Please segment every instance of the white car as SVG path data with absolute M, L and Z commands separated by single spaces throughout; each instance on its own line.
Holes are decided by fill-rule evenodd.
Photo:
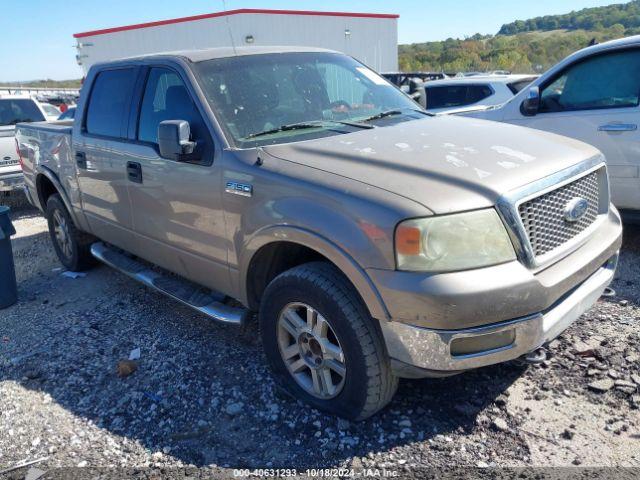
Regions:
M 534 75 L 472 75 L 474 76 L 457 77 L 432 81 L 424 83 L 419 100 L 422 106 L 432 113 L 453 113 L 462 107 L 466 110 L 470 107 L 484 109 L 489 106 L 497 105 L 507 102 L 517 93 L 538 77 Z
M 575 138 L 591 144 L 603 152 L 607 160 L 613 203 L 631 216 L 640 216 L 640 119 L 640 36 L 633 36 L 589 47 L 574 53 L 553 67 L 505 104 L 501 106 L 480 111 L 465 111 L 463 115 L 510 123 L 547 131 Z
M 0 96 L 0 192 L 18 190 L 23 187 L 24 181 L 16 149 L 14 135 L 14 128 L 16 123 L 23 122 L 49 121 L 56 120 L 61 113 L 52 105 L 39 102 L 28 96 L 8 95 L 10 96 Z

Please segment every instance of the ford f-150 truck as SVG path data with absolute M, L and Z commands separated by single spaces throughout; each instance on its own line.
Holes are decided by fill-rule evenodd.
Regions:
M 431 116 L 386 80 L 351 57 L 335 52 L 306 48 L 246 47 L 175 52 L 94 65 L 88 73 L 73 122 L 17 126 L 17 138 L 30 200 L 45 213 L 56 252 L 66 269 L 82 270 L 97 259 L 219 321 L 241 326 L 257 315 L 263 347 L 276 380 L 290 392 L 316 407 L 352 419 L 367 418 L 391 401 L 400 377 L 442 376 L 527 356 L 559 335 L 598 299 L 614 275 L 621 239 L 621 221 L 610 201 L 604 157 L 592 146 L 548 133 L 475 119 Z

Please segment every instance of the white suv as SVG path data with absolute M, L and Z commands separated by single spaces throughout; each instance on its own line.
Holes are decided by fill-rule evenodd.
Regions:
M 603 152 L 607 160 L 613 202 L 618 208 L 631 210 L 630 215 L 640 216 L 640 132 L 638 128 L 640 121 L 640 35 L 600 44 L 583 49 L 567 57 L 502 106 L 481 111 L 466 111 L 464 115 L 516 124 L 560 134 L 578 139 L 591 144 Z
M 457 77 L 425 82 L 420 93 L 419 101 L 424 108 L 433 113 L 454 113 L 463 107 L 466 112 L 470 107 L 484 109 L 489 106 L 498 105 L 506 102 L 538 77 L 534 75 L 501 75 L 486 74 L 464 77 Z

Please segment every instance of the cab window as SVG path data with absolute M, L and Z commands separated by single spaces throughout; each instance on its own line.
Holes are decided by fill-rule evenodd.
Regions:
M 128 115 L 136 77 L 136 70 L 132 68 L 122 68 L 120 69 L 102 71 L 97 76 L 94 82 L 87 110 L 85 125 L 86 132 L 90 134 L 111 137 L 120 137 L 124 138 L 126 130 L 126 119 Z
M 189 122 L 190 126 L 192 139 L 199 143 L 201 148 L 205 150 L 211 146 L 210 136 L 207 128 L 186 86 L 177 72 L 167 68 L 155 67 L 150 69 L 147 79 L 139 115 L 137 139 L 143 142 L 157 144 L 158 126 L 164 120 L 183 120 Z M 210 163 L 212 152 L 206 152 L 201 162 Z
M 598 55 L 575 64 L 569 67 L 541 91 L 540 112 L 555 112 L 612 108 L 631 107 L 638 106 L 640 90 L 640 49 L 635 49 Z

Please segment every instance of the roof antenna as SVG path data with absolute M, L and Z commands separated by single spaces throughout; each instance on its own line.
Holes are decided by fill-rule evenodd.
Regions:
M 236 48 L 229 22 L 229 15 L 225 15 L 225 19 L 232 47 L 235 55 L 237 56 Z M 223 11 L 227 13 L 226 0 L 222 0 L 223 7 Z

